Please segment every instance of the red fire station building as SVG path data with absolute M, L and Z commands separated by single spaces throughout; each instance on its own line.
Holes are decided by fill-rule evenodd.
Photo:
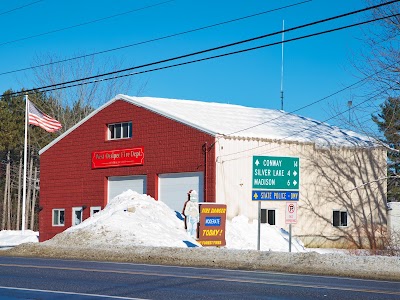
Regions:
M 386 185 L 382 180 L 364 187 L 365 178 L 383 178 L 386 173 L 386 150 L 368 137 L 315 120 L 282 111 L 237 105 L 196 101 L 119 95 L 103 105 L 40 151 L 40 205 L 42 209 L 39 216 L 40 241 L 46 240 L 70 227 L 78 224 L 105 207 L 112 198 L 129 189 L 151 196 L 166 203 L 170 208 L 181 212 L 189 190 L 194 190 L 198 192 L 200 202 L 213 202 L 226 205 L 226 216 L 229 221 L 238 216 L 246 216 L 252 223 L 261 213 L 261 222 L 286 228 L 286 190 L 274 184 L 283 179 L 285 189 L 298 190 L 298 196 L 290 200 L 298 202 L 298 222 L 293 229 L 293 234 L 301 238 L 306 245 L 333 247 L 346 241 L 343 237 L 343 232 L 353 232 L 365 213 L 366 206 L 375 225 L 386 226 Z M 263 175 L 259 182 L 268 197 L 256 189 L 253 174 Z M 349 195 L 346 191 L 353 190 L 358 186 L 363 186 L 363 191 Z M 296 169 L 283 165 L 296 160 Z M 364 199 L 371 199 L 367 207 Z
M 132 102 L 130 98 L 120 95 L 95 111 L 40 151 L 41 170 L 40 204 L 43 209 L 40 213 L 40 241 L 47 240 L 71 226 L 78 224 L 105 206 L 109 200 L 129 188 L 138 192 L 147 194 L 157 199 L 161 199 L 176 211 L 181 211 L 189 190 L 194 189 L 198 191 L 200 201 L 215 202 L 215 173 L 214 166 L 215 156 L 213 148 L 214 137 L 208 133 L 146 108 L 139 102 Z

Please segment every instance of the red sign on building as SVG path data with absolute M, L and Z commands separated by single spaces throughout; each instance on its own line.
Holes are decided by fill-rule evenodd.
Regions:
M 136 148 L 121 149 L 102 151 L 98 151 L 92 152 L 92 169 L 100 168 L 119 167 L 124 166 L 143 165 L 144 161 L 144 147 L 134 147 Z
M 226 222 L 226 204 L 199 203 L 200 217 L 200 221 L 199 232 L 198 234 L 199 238 L 198 242 L 203 246 L 225 246 L 226 244 L 225 236 Z

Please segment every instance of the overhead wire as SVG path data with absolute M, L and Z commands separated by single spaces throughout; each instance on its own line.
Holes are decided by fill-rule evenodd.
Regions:
M 28 93 L 34 91 L 45 91 L 58 90 L 55 88 L 61 86 L 72 87 L 77 85 L 71 85 L 71 84 L 112 75 L 150 66 L 185 58 L 218 50 L 250 42 L 286 32 L 288 32 L 333 20 L 369 10 L 396 2 L 400 0 L 394 0 L 392 1 L 343 14 L 298 26 L 248 39 L 243 40 L 195 52 L 166 59 L 137 66 L 100 74 L 78 79 L 63 82 L 26 90 L 21 93 Z M 85 83 L 82 84 L 87 84 L 130 76 L 156 71 L 199 62 L 246 52 L 281 44 L 282 40 L 277 42 L 258 46 L 236 51 L 204 58 L 172 65 L 139 72 L 121 75 Z M 295 38 L 285 40 L 284 42 L 287 43 L 315 36 L 333 32 L 341 30 L 374 22 L 399 15 L 398 13 L 390 16 L 386 16 L 366 21 L 319 32 Z M 10 94 L 12 95 L 17 94 L 22 92 L 17 92 Z
M 55 88 L 48 90 L 50 89 L 44 90 L 46 91 L 41 90 L 41 92 L 46 92 L 54 90 L 62 89 L 85 84 L 93 83 L 95 82 L 87 82 L 83 83 L 80 83 L 72 85 Z M 154 71 L 161 68 L 157 68 L 157 69 L 143 71 L 141 72 L 136 72 L 136 74 L 143 73 L 147 72 Z M 96 80 L 96 82 L 106 80 L 116 79 L 114 77 L 112 78 L 107 78 L 99 80 Z M 306 106 L 307 107 L 323 100 L 327 98 L 327 97 L 324 98 L 319 100 L 313 103 Z M 360 83 L 361 82 L 358 82 L 354 84 L 348 87 L 348 88 L 356 85 Z M 32 92 L 38 92 L 38 90 L 37 89 L 33 89 Z M 133 74 L 127 74 L 125 75 L 121 75 L 124 76 L 130 76 Z M 24 91 L 28 93 L 31 91 L 27 90 L 29 91 Z M 335 94 L 339 93 L 341 91 L 334 93 Z M 184 63 L 182 64 L 187 64 L 188 62 Z M 366 78 L 362 80 L 366 80 L 368 78 Z M 166 66 L 169 67 L 173 67 L 171 66 Z M 288 41 L 289 40 L 285 41 L 288 42 Z M 296 40 L 298 39 L 297 37 Z M 167 67 L 162 67 L 165 68 Z
M 163 63 L 199 54 L 223 48 L 229 45 L 222 46 L 176 57 L 129 68 L 96 75 L 84 78 L 49 85 L 31 89 L 27 89 L 22 91 L 10 93 L 9 95 L 15 95 L 41 91 L 42 92 L 46 92 L 83 85 L 95 83 L 103 81 L 112 80 L 119 78 L 136 75 L 162 70 L 209 60 L 252 51 L 280 44 L 283 42 L 281 41 L 276 42 L 239 50 L 217 55 L 184 62 L 175 64 L 142 71 L 119 75 L 106 78 L 100 78 L 107 76 L 145 67 Z M 381 17 L 379 18 L 352 24 L 307 35 L 285 40 L 284 43 L 287 43 L 304 39 L 349 28 L 362 25 L 367 24 L 381 20 L 400 15 L 400 14 L 393 14 L 395 15 Z M 93 80 L 91 81 L 85 81 L 87 80 Z
M 174 0 L 169 0 L 165 1 L 150 5 L 135 9 L 125 12 L 105 17 L 90 21 L 58 29 L 38 34 L 26 37 L 13 40 L 5 42 L 1 42 L 0 45 L 1 46 L 14 43 L 21 41 L 35 38 L 51 34 L 58 32 L 65 31 L 74 28 L 80 27 L 99 22 L 113 18 L 128 14 L 161 5 L 171 2 L 176 1 Z
M 295 110 L 291 112 L 284 112 L 283 115 L 244 129 L 224 135 L 218 138 L 216 142 L 220 139 L 239 132 L 243 131 L 262 125 L 266 123 L 271 122 L 277 119 L 301 110 L 308 107 L 325 100 L 344 91 L 345 90 L 354 87 L 385 70 L 392 67 L 400 62 L 399 60 L 393 64 L 386 67 L 346 87 L 329 95 L 304 106 Z M 320 123 L 326 122 L 339 116 L 345 114 L 343 113 L 349 112 L 350 109 L 354 109 L 376 97 L 381 94 L 387 91 L 389 89 L 384 89 L 386 90 L 379 93 L 344 111 L 339 113 L 334 116 L 323 121 Z M 289 138 L 294 135 L 318 126 L 321 124 L 316 124 L 305 129 L 296 132 L 279 140 L 283 140 Z M 62 87 L 54 88 L 50 90 L 46 90 L 45 92 L 81 85 L 90 83 L 78 83 L 78 84 L 67 86 L 69 87 Z M 265 146 L 261 144 L 261 146 L 253 148 L 248 149 L 227 155 L 228 156 L 236 154 L 253 150 Z M 154 71 L 154 69 L 148 70 L 140 72 L 136 72 L 139 73 L 137 74 L 152 71 Z M 110 80 L 115 78 L 107 78 L 99 80 L 97 81 Z M 133 74 L 127 74 L 121 76 L 128 76 Z M 284 42 L 290 41 L 289 39 Z
M 239 21 L 251 18 L 265 14 L 288 8 L 307 3 L 314 0 L 308 0 L 300 2 L 265 11 L 241 17 L 209 25 L 172 34 L 135 43 L 113 48 L 105 50 L 92 53 L 69 58 L 47 63 L 38 65 L 0 73 L 2 75 L 19 72 L 42 67 L 75 60 L 93 56 L 107 53 L 124 49 L 153 42 L 159 41 L 174 37 L 191 33 L 215 27 L 220 26 Z
M 20 93 L 39 92 L 48 92 L 54 90 L 68 88 L 75 86 L 80 85 L 88 84 L 101 81 L 109 80 L 124 76 L 130 76 L 139 74 L 177 66 L 196 62 L 210 59 L 239 53 L 256 49 L 281 43 L 282 42 L 277 42 L 279 43 L 274 43 L 260 46 L 246 49 L 229 53 L 223 54 L 216 56 L 205 58 L 198 60 L 186 62 L 169 66 L 144 71 L 121 75 L 119 76 L 115 76 L 111 78 L 105 78 L 89 82 L 85 82 L 66 86 L 59 87 L 48 89 L 39 88 L 13 93 L 11 95 Z M 285 41 L 283 42 L 288 42 L 298 40 L 304 38 L 322 34 L 322 33 L 326 33 L 336 31 L 342 29 L 360 25 L 360 24 L 364 24 L 380 20 L 386 18 L 393 17 L 391 16 L 388 16 L 380 18 L 371 20 L 337 28 L 325 31 L 304 36 Z M 307 107 L 323 100 L 327 98 L 327 97 L 321 99 L 306 106 Z M 361 82 L 358 82 L 346 88 L 354 86 Z M 335 93 L 336 94 L 344 90 L 344 89 Z M 362 81 L 366 80 L 368 78 L 364 78 Z M 297 111 L 301 109 L 295 110 Z M 7 95 L 10 96 L 10 94 Z
M 22 6 L 20 6 L 16 8 L 3 12 L 0 12 L 0 16 L 5 14 L 13 12 L 24 8 L 35 4 L 41 2 L 43 2 L 43 0 L 37 0 L 39 1 L 35 1 Z
M 340 112 L 335 115 L 328 118 L 316 124 L 314 124 L 302 129 L 295 132 L 282 138 L 276 139 L 275 138 L 274 143 L 278 143 L 288 139 L 289 138 L 303 132 L 308 131 L 316 127 L 320 126 L 320 125 L 346 113 L 350 111 L 349 110 L 359 106 L 384 93 L 389 89 L 387 88 L 385 89 L 384 89 L 378 93 L 363 101 L 357 104 L 352 107 Z M 259 146 L 251 148 L 221 156 L 219 157 L 223 157 L 241 154 L 242 153 L 252 151 L 266 146 L 269 144 L 264 144 Z M 224 162 L 235 160 L 245 157 L 250 157 L 247 155 L 243 156 L 230 159 L 224 160 Z M 277 149 L 281 146 L 274 146 L 276 147 L 272 149 L 268 149 L 268 151 L 272 151 L 273 149 Z M 364 147 L 367 148 L 369 147 Z
M 394 63 L 383 68 L 382 68 L 374 73 L 364 77 L 356 82 L 345 87 L 333 93 L 318 100 L 312 102 L 289 112 L 284 112 L 284 115 L 287 115 L 292 114 L 309 107 L 321 102 L 338 94 L 339 94 L 344 91 L 357 86 L 371 78 L 388 69 L 400 63 L 400 60 Z M 233 135 L 240 132 L 257 127 L 280 118 L 281 117 L 277 117 L 277 118 L 263 122 L 248 128 L 230 133 L 226 135 Z

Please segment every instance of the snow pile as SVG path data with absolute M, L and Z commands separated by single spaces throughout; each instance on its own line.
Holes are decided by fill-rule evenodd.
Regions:
M 258 221 L 254 220 L 250 223 L 248 218 L 244 216 L 237 216 L 231 221 L 227 221 L 226 226 L 226 236 L 227 248 L 238 249 L 257 249 L 258 229 Z M 265 251 L 270 251 L 289 252 L 289 233 L 281 228 L 267 224 L 261 224 L 260 237 L 260 250 Z M 301 241 L 295 238 L 292 238 L 292 252 L 303 252 L 307 251 Z
M 112 199 L 108 205 L 101 211 L 78 225 L 70 228 L 59 234 L 44 244 L 57 245 L 94 247 L 103 247 L 111 245 L 122 246 L 185 247 L 196 245 L 201 246 L 186 233 L 183 222 L 171 208 L 161 201 L 156 201 L 152 197 L 129 190 Z M 257 221 L 250 223 L 246 217 L 241 216 L 226 222 L 226 248 L 239 249 L 257 249 Z M 261 250 L 288 251 L 288 233 L 277 227 L 262 223 L 261 234 Z M 292 252 L 302 252 L 307 251 L 301 243 L 293 238 Z
M 23 234 L 22 231 L 5 230 L 1 230 L 3 231 L 0 231 L 0 247 L 2 247 L 15 246 L 23 243 L 34 242 L 38 242 L 38 233 L 31 230 L 25 230 Z
M 185 247 L 192 244 L 199 245 L 196 241 L 190 238 L 186 233 L 183 222 L 178 219 L 174 211 L 161 201 L 155 201 L 152 197 L 129 190 L 112 199 L 108 205 L 101 211 L 97 213 L 80 224 L 69 228 L 45 243 L 52 244 L 73 246 L 98 247 L 103 247 L 112 245 L 125 246 Z

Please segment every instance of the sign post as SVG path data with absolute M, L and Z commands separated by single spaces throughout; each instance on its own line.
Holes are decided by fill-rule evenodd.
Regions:
M 289 224 L 289 252 L 291 252 L 292 238 L 292 224 L 298 223 L 297 222 L 297 202 L 286 202 L 285 219 L 285 223 L 288 224 Z
M 261 156 L 253 156 L 252 195 L 252 201 L 258 201 L 258 233 L 257 250 L 260 250 L 260 243 L 261 205 L 261 201 L 299 201 L 300 170 L 299 157 L 293 157 Z M 291 252 L 291 234 L 290 236 L 289 249 Z M 291 231 L 291 224 L 289 227 L 289 231 Z M 296 213 L 297 211 L 297 203 L 296 205 Z

